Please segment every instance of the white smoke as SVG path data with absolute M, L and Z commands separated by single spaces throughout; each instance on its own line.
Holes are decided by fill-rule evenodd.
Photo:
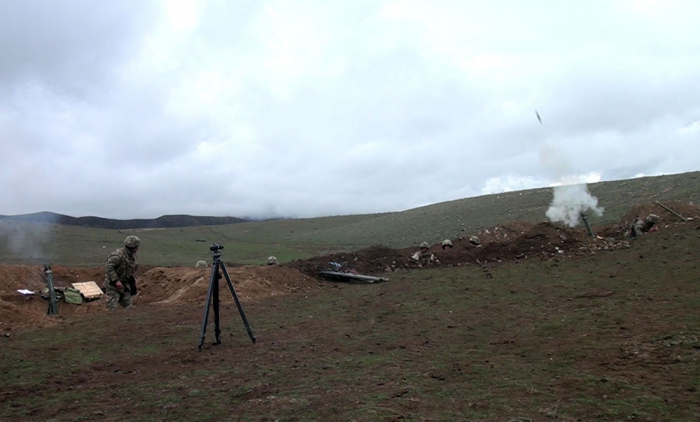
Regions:
M 581 221 L 581 214 L 590 211 L 601 217 L 605 208 L 598 206 L 598 199 L 592 196 L 589 192 L 586 184 L 571 184 L 553 187 L 554 198 L 545 215 L 553 222 L 560 222 L 572 227 L 577 226 Z
M 584 175 L 572 176 L 572 167 L 569 161 L 560 149 L 550 144 L 540 149 L 540 157 L 544 165 L 555 173 L 559 181 L 553 189 L 553 200 L 546 214 L 550 221 L 563 223 L 571 227 L 575 227 L 581 223 L 581 214 L 591 211 L 598 216 L 602 216 L 604 208 L 598 206 L 598 199 L 592 196 L 588 190 L 587 183 L 600 181 L 600 173 L 591 173 Z
M 50 260 L 50 255 L 46 246 L 52 241 L 54 233 L 54 225 L 45 223 L 33 223 L 21 221 L 16 221 L 0 220 L 0 255 L 11 260 Z

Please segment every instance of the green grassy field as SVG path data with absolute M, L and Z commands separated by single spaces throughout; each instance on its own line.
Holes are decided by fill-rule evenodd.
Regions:
M 0 421 L 31 420 L 306 421 L 329 420 L 384 421 L 410 420 L 469 421 L 688 421 L 700 419 L 700 291 L 698 287 L 699 237 L 694 227 L 685 226 L 636 240 L 630 248 L 576 258 L 510 262 L 484 267 L 475 265 L 394 272 L 389 282 L 373 285 L 325 284 L 314 290 L 244 302 L 246 313 L 258 340 L 252 345 L 230 300 L 222 306 L 223 344 L 214 347 L 211 327 L 203 351 L 197 351 L 202 313 L 199 304 L 150 305 L 126 311 L 67 316 L 65 323 L 53 328 L 22 330 L 0 339 Z
M 537 222 L 546 220 L 545 213 L 552 199 L 552 188 L 545 188 L 463 199 L 392 213 L 265 221 L 226 225 L 147 230 L 109 230 L 0 221 L 0 262 L 7 264 L 30 264 L 53 263 L 76 266 L 102 265 L 108 253 L 121 245 L 127 234 L 136 234 L 144 241 L 138 257 L 143 265 L 174 266 L 190 266 L 200 259 L 209 259 L 208 247 L 211 242 L 220 241 L 225 245 L 224 260 L 245 264 L 261 264 L 270 255 L 276 255 L 281 262 L 340 251 L 350 251 L 378 244 L 394 248 L 414 246 L 423 241 L 434 243 L 504 222 L 521 220 Z M 591 184 L 588 188 L 606 210 L 602 217 L 590 216 L 592 225 L 612 224 L 636 204 L 660 200 L 700 201 L 700 172 Z

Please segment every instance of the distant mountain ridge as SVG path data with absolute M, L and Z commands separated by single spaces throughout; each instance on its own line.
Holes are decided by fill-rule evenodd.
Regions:
M 221 217 L 201 216 L 179 215 L 166 215 L 153 219 L 134 219 L 126 220 L 110 219 L 92 216 L 80 217 L 75 217 L 49 212 L 40 212 L 36 213 L 8 216 L 4 215 L 0 215 L 0 221 L 20 221 L 40 223 L 108 229 L 134 229 L 157 228 L 168 228 L 202 226 L 225 225 L 251 221 L 235 217 Z

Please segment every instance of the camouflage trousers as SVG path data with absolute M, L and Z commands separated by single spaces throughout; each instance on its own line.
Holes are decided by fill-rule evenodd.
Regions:
M 132 305 L 132 301 L 131 294 L 129 290 L 126 286 L 121 290 L 118 289 L 113 285 L 109 283 L 105 283 L 105 289 L 107 301 L 107 310 L 113 310 L 120 306 L 126 308 L 130 308 Z

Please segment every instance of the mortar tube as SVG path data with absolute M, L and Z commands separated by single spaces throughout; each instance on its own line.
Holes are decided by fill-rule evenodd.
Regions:
M 580 214 L 585 225 L 590 235 L 595 238 L 596 236 L 591 227 L 589 223 L 585 214 L 583 213 Z
M 55 291 L 53 283 L 52 271 L 48 265 L 45 265 L 44 270 L 46 275 L 49 292 L 49 306 L 48 315 L 58 315 L 58 310 L 57 303 Z

